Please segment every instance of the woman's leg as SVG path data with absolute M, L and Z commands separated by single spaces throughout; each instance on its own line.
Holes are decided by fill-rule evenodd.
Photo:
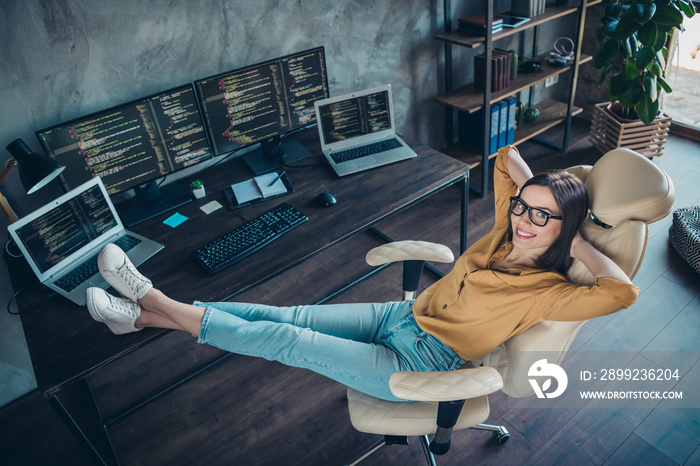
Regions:
M 375 342 L 382 333 L 397 320 L 405 317 L 412 309 L 411 303 L 362 303 L 340 304 L 308 305 L 281 307 L 239 302 L 229 302 L 207 303 L 195 302 L 195 306 L 212 307 L 220 311 L 234 315 L 248 321 L 265 321 L 290 324 L 296 327 L 307 328 L 332 336 L 364 342 Z
M 282 323 L 263 320 L 250 321 L 228 312 L 221 311 L 214 307 L 208 307 L 204 316 L 198 341 L 235 353 L 277 361 L 289 366 L 308 369 L 363 392 L 385 399 L 399 400 L 390 393 L 388 381 L 393 372 L 406 369 L 402 356 L 388 346 L 371 342 L 362 342 L 323 333 L 288 323 Z M 406 309 L 402 302 L 398 304 L 397 314 L 401 314 L 400 308 Z
M 151 287 L 139 301 L 142 308 L 141 314 L 134 324 L 138 327 L 153 327 L 174 329 L 186 331 L 194 335 L 199 334 L 203 316 L 205 310 L 201 307 L 183 303 L 174 300 L 168 297 L 159 290 Z

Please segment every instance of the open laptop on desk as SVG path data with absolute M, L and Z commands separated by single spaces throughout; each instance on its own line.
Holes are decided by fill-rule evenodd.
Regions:
M 338 175 L 342 176 L 414 157 L 416 153 L 395 133 L 392 97 L 390 84 L 323 100 L 315 101 L 315 108 L 321 145 L 325 157 Z
M 103 280 L 97 269 L 96 257 L 100 249 L 107 243 L 115 243 L 124 249 L 132 262 L 137 266 L 163 248 L 161 244 L 125 229 L 112 203 L 100 178 L 96 177 L 10 225 L 7 229 L 41 283 L 81 306 L 85 304 L 85 291 L 90 285 L 107 289 L 109 285 Z

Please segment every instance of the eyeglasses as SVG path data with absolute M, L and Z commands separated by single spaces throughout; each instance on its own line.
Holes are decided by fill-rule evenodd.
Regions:
M 535 225 L 541 227 L 545 227 L 549 219 L 563 220 L 561 215 L 553 215 L 540 209 L 530 207 L 526 204 L 518 197 L 510 197 L 510 201 L 509 212 L 516 216 L 522 216 L 527 211 L 531 222 Z

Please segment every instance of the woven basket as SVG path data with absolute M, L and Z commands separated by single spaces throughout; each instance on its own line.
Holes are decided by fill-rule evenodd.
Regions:
M 625 123 L 619 121 L 606 110 L 608 103 L 600 103 L 595 106 L 593 113 L 589 138 L 595 147 L 603 153 L 619 147 L 629 148 L 649 158 L 662 155 L 664 146 L 669 134 L 672 118 L 662 112 L 651 124 L 647 125 L 640 121 Z

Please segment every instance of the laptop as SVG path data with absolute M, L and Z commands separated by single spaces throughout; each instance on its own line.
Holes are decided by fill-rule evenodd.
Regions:
M 314 102 L 322 151 L 337 175 L 343 176 L 414 157 L 417 155 L 395 132 L 391 86 L 386 85 Z
M 88 287 L 100 287 L 104 289 L 109 287 L 97 270 L 97 254 L 106 243 L 115 243 L 125 251 L 132 262 L 138 266 L 163 248 L 161 244 L 125 229 L 100 178 L 96 177 L 12 224 L 7 229 L 41 283 L 82 307 L 86 302 L 85 292 Z

